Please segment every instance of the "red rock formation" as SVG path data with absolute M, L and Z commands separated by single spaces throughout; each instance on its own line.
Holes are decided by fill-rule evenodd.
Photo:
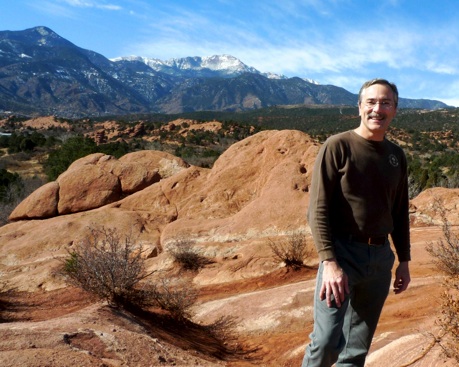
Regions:
M 119 200 L 128 195 L 141 190 L 163 178 L 167 178 L 188 166 L 184 161 L 167 153 L 154 151 L 142 151 L 128 154 L 118 160 L 113 157 L 99 153 L 92 154 L 73 162 L 67 170 L 58 177 L 56 181 L 48 184 L 35 191 L 19 205 L 10 215 L 10 220 L 15 220 L 47 218 L 57 215 L 73 213 L 95 209 Z
M 15 208 L 9 218 L 14 218 L 14 220 L 24 219 L 45 218 L 56 216 L 58 213 L 57 209 L 59 194 L 59 184 L 56 182 L 51 182 L 44 185 L 35 191 Z
M 274 236 L 295 230 L 306 230 L 307 225 L 305 215 L 308 199 L 308 189 L 313 162 L 319 146 L 305 134 L 298 131 L 265 131 L 248 138 L 230 147 L 216 162 L 212 170 L 192 166 L 188 168 L 185 162 L 164 152 L 145 151 L 128 154 L 118 160 L 100 153 L 90 155 L 76 161 L 53 183 L 38 190 L 17 207 L 10 217 L 18 223 L 12 223 L 0 229 L 0 244 L 6 241 L 15 248 L 30 246 L 37 257 L 42 256 L 46 248 L 65 248 L 65 244 L 72 243 L 84 237 L 89 226 L 115 226 L 133 234 L 153 249 L 158 247 L 162 250 L 184 235 L 203 243 L 209 242 L 224 243 Z M 58 200 L 44 204 L 39 198 L 43 195 L 41 191 L 49 194 L 58 187 L 59 191 Z M 23 221 L 31 218 L 49 218 L 43 221 Z M 51 213 L 58 213 L 58 217 L 50 218 Z
M 412 223 L 415 225 L 436 225 L 440 224 L 442 219 L 441 217 L 439 207 L 444 209 L 446 218 L 451 225 L 455 226 L 459 225 L 459 218 L 457 214 L 459 206 L 459 189 L 435 188 L 429 189 L 422 192 L 415 198 L 411 202 L 412 211 L 414 212 L 412 216 Z

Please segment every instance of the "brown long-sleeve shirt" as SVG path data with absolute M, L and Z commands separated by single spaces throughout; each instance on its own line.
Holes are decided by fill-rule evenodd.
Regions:
M 410 261 L 409 208 L 407 166 L 405 154 L 399 146 L 386 139 L 380 142 L 365 139 L 352 130 L 329 137 L 322 146 L 316 159 L 310 192 L 310 200 L 308 212 L 308 219 L 320 261 L 335 257 L 332 239 L 332 235 L 363 235 L 374 236 L 391 235 L 399 261 Z

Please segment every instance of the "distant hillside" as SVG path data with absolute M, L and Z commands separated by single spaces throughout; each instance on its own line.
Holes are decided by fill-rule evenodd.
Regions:
M 331 85 L 320 85 L 312 81 L 296 77 L 288 78 L 270 73 L 264 74 L 229 55 L 217 55 L 210 57 L 190 57 L 165 61 L 135 57 L 110 60 L 93 51 L 82 49 L 44 26 L 20 31 L 0 31 L 0 111 L 28 115 L 51 115 L 70 118 L 147 113 L 178 113 L 198 111 L 247 111 L 279 105 L 325 105 L 356 106 L 357 96 L 340 87 Z M 400 108 L 438 109 L 447 107 L 444 103 L 432 100 L 414 100 L 401 98 Z

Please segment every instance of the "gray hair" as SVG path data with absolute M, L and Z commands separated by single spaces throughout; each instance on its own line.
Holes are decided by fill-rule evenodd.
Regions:
M 363 91 L 369 87 L 376 84 L 380 84 L 388 86 L 392 90 L 394 98 L 395 107 L 397 107 L 398 103 L 398 91 L 397 86 L 393 83 L 390 82 L 385 79 L 377 78 L 373 79 L 365 82 L 360 89 L 358 97 L 358 102 L 360 105 Z

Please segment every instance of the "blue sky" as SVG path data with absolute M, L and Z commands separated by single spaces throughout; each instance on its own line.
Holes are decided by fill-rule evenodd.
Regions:
M 134 55 L 166 60 L 171 58 L 228 54 L 261 71 L 313 79 L 322 84 L 332 84 L 356 93 L 363 81 L 376 77 L 386 78 L 398 85 L 401 97 L 435 99 L 459 107 L 459 2 L 455 0 L 380 0 L 376 2 L 363 0 L 132 0 L 0 0 L 0 30 L 21 30 L 37 26 L 46 26 L 76 45 L 99 53 L 109 58 Z

